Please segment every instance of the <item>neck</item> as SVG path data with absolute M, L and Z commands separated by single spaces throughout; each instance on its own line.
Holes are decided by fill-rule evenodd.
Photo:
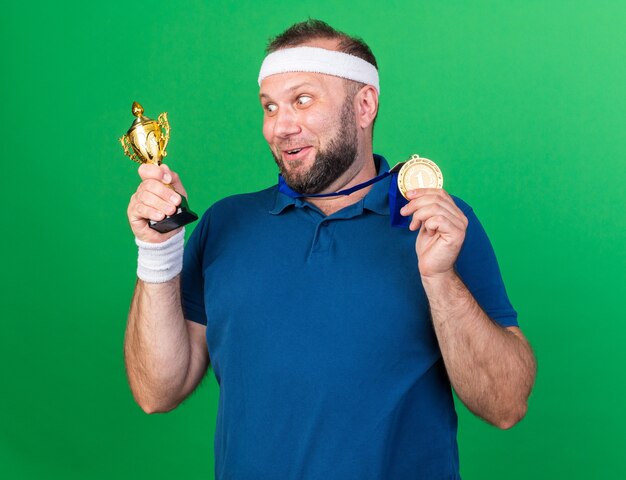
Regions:
M 371 143 L 368 146 L 361 151 L 357 153 L 357 157 L 352 166 L 326 189 L 322 193 L 330 193 L 340 191 L 365 182 L 375 177 L 378 173 L 374 162 Z M 361 200 L 371 190 L 372 186 L 369 186 L 346 196 L 330 197 L 325 198 L 305 197 L 306 201 L 314 205 L 321 210 L 324 214 L 328 216 L 340 210 Z

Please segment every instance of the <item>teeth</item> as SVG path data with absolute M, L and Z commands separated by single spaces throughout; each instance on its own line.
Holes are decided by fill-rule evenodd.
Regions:
M 300 149 L 288 150 L 287 153 L 292 154 L 294 154 L 299 152 L 303 149 L 302 148 L 298 148 Z

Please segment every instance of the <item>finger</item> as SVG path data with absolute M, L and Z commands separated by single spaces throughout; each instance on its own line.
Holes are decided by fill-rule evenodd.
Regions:
M 159 165 L 149 164 L 143 164 L 139 167 L 139 171 L 140 177 L 144 180 L 151 179 L 158 180 L 167 185 L 173 184 L 174 178 L 178 179 L 178 176 L 173 173 L 166 164 Z M 171 185 L 175 188 L 176 188 L 176 185 Z
M 139 221 L 145 222 L 147 220 L 159 221 L 165 219 L 165 214 L 160 211 L 142 203 L 134 202 L 129 209 L 129 215 L 131 223 Z
M 169 202 L 176 206 L 180 204 L 181 200 L 180 194 L 175 191 L 164 184 L 160 181 L 152 179 L 147 179 L 142 182 L 138 188 L 137 193 L 145 191 L 152 193 L 160 198 L 165 202 Z
M 410 201 L 400 212 L 404 217 L 412 214 L 419 209 L 432 204 L 440 205 L 444 208 L 446 208 L 453 217 L 459 220 L 465 227 L 469 224 L 467 218 L 461 209 L 456 204 L 452 198 L 445 192 L 439 189 L 439 193 L 433 193 L 429 195 L 420 196 Z
M 438 195 L 444 190 L 437 188 L 418 188 L 420 189 L 415 189 L 407 191 L 407 196 L 409 200 L 427 195 Z
M 445 217 L 449 219 L 457 228 L 461 229 L 465 229 L 465 224 L 462 218 L 456 215 L 456 212 L 451 212 L 448 207 L 444 204 L 429 204 L 418 209 L 414 212 L 413 216 L 418 218 L 418 220 L 424 221 L 431 217 L 436 215 L 440 215 Z
M 170 169 L 168 165 L 162 163 L 161 168 L 164 172 L 164 178 L 163 182 L 170 185 L 179 193 L 186 197 L 187 196 L 186 191 L 182 183 L 178 174 Z M 164 181 L 167 179 L 169 181 Z
M 450 242 L 459 246 L 463 243 L 464 237 L 464 231 L 460 230 L 450 222 L 449 218 L 440 215 L 436 215 L 429 218 L 423 222 L 423 230 L 428 234 L 432 235 L 436 233 L 440 234 Z
M 167 164 L 162 164 L 160 167 L 163 175 L 162 180 L 163 183 L 167 184 L 171 184 L 172 180 L 172 172 Z
M 420 228 L 421 222 L 432 216 L 440 214 L 449 217 L 455 224 L 458 228 L 465 229 L 468 221 L 460 209 L 454 207 L 447 202 L 434 200 L 427 197 L 423 197 L 419 199 L 413 200 L 400 211 L 403 216 L 414 215 L 409 227 L 412 231 Z
M 142 180 L 151 179 L 162 181 L 164 172 L 159 165 L 151 164 L 146 164 L 141 164 L 138 170 L 139 175 Z
M 425 195 L 433 194 L 440 195 L 452 199 L 452 198 L 448 192 L 442 188 L 420 188 L 407 191 L 407 197 L 412 198 L 416 198 Z
M 419 229 L 421 227 L 422 221 L 417 218 L 414 216 L 411 221 L 409 225 L 409 230 L 411 231 L 415 231 Z
M 433 196 L 437 197 L 456 205 L 453 198 L 444 189 L 432 188 L 425 188 L 423 189 L 417 189 L 408 191 L 407 194 L 409 201 L 423 197 L 428 196 Z
M 457 210 L 462 213 L 456 204 L 453 198 L 445 190 L 436 188 L 426 188 L 422 189 L 417 189 L 407 192 L 407 196 L 410 202 L 415 199 L 426 198 L 438 198 L 447 203 L 454 209 L 452 210 Z
M 448 210 L 451 215 L 458 217 L 464 216 L 463 215 L 462 211 L 451 201 L 439 195 L 426 195 L 412 200 L 400 210 L 400 213 L 405 216 L 411 215 L 416 211 L 422 208 L 432 205 L 439 205 Z
M 172 215 L 177 211 L 176 205 L 173 200 L 175 196 L 179 196 L 170 190 L 171 195 L 168 202 L 159 196 L 147 190 L 141 190 L 137 192 L 136 198 L 137 202 L 143 204 L 156 210 L 162 212 L 166 215 Z

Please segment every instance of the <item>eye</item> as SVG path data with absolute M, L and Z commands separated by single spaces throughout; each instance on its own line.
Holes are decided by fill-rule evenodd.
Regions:
M 300 105 L 305 105 L 311 102 L 312 100 L 312 98 L 310 96 L 306 95 L 300 95 L 297 99 L 297 104 Z
M 269 114 L 271 114 L 277 111 L 278 108 L 277 105 L 276 105 L 272 103 L 269 103 L 264 106 L 265 111 Z

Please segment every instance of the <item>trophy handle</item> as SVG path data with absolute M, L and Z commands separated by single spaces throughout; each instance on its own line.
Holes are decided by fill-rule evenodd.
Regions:
M 133 161 L 141 164 L 142 162 L 133 150 L 127 135 L 123 135 L 123 136 L 119 138 L 119 140 L 124 150 L 125 155 L 127 155 Z
M 160 147 L 160 152 L 162 159 L 167 155 L 166 148 L 169 141 L 170 135 L 170 127 L 167 116 L 167 112 L 162 112 L 159 116 L 157 120 L 158 125 L 162 130 L 162 135 L 163 141 Z

